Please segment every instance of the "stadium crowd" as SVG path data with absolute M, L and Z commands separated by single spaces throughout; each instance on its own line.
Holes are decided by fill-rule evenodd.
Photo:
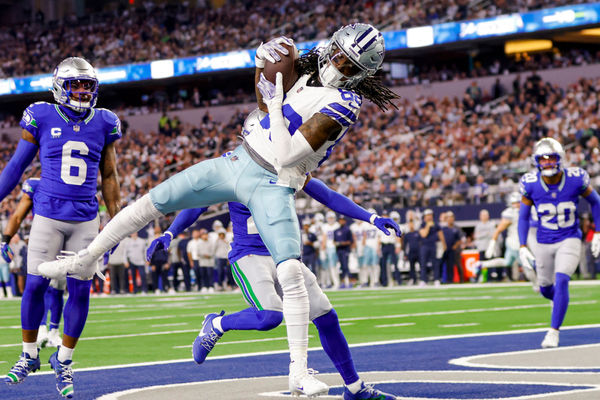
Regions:
M 363 206 L 386 210 L 495 202 L 504 202 L 507 194 L 516 190 L 519 176 L 531 168 L 530 159 L 533 142 L 544 136 L 551 136 L 561 140 L 568 150 L 567 157 L 570 164 L 583 167 L 591 174 L 593 186 L 600 186 L 600 155 L 598 149 L 600 134 L 600 80 L 582 79 L 564 90 L 543 81 L 533 73 L 526 77 L 515 79 L 511 93 L 493 101 L 491 91 L 480 88 L 475 81 L 461 98 L 422 98 L 415 102 L 400 100 L 398 109 L 385 113 L 377 112 L 374 106 L 365 105 L 362 115 L 348 140 L 340 142 L 332 154 L 333 162 L 325 163 L 318 176 L 334 189 L 350 197 Z M 179 122 L 174 124 L 168 114 L 163 115 L 169 123 L 154 132 L 141 132 L 123 122 L 124 138 L 119 142 L 118 159 L 123 203 L 129 202 L 145 193 L 158 182 L 204 158 L 215 157 L 232 148 L 246 115 L 238 110 L 226 124 L 213 121 L 208 112 L 199 126 Z M 16 205 L 20 193 L 16 190 L 0 207 L 0 222 L 3 226 Z M 16 145 L 3 137 L 0 152 L 0 169 L 9 160 Z M 300 193 L 298 199 L 298 214 L 312 214 L 320 209 Z M 35 163 L 25 174 L 29 177 L 39 176 L 39 164 Z M 105 207 L 101 204 L 101 214 L 106 221 Z M 435 281 L 442 280 L 442 274 L 438 271 Z M 28 232 L 29 224 L 24 223 L 23 232 Z M 467 237 L 460 241 L 470 247 Z M 158 274 L 152 288 L 157 290 Z
M 196 7 L 186 2 L 175 5 L 157 4 L 147 1 L 137 8 L 122 7 L 113 11 L 88 15 L 80 18 L 72 15 L 58 21 L 46 22 L 42 12 L 38 12 L 36 22 L 0 27 L 0 78 L 48 72 L 53 69 L 58 59 L 74 52 L 83 56 L 98 67 L 168 58 L 194 56 L 257 46 L 256 38 L 271 37 L 292 32 L 296 41 L 327 38 L 336 27 L 344 23 L 367 20 L 382 30 L 398 29 L 455 20 L 462 20 L 487 17 L 507 13 L 556 6 L 575 2 L 563 0 L 522 0 L 516 1 L 496 0 L 491 3 L 465 0 L 423 1 L 392 0 L 377 2 L 371 0 L 349 1 L 306 1 L 288 0 L 284 2 L 270 3 L 248 0 L 229 0 L 221 8 L 213 8 L 208 1 L 198 1 Z

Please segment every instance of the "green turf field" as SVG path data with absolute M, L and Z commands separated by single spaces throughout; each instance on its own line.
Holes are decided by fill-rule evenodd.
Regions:
M 550 318 L 550 303 L 526 285 L 484 285 L 459 285 L 445 288 L 327 291 L 338 314 L 349 344 L 423 337 L 542 328 L 548 326 Z M 246 307 L 239 293 L 203 295 L 192 294 L 109 297 L 93 297 L 86 326 L 75 353 L 76 368 L 126 364 L 166 360 L 191 359 L 191 345 L 200 327 L 205 313 L 219 311 L 234 312 Z M 210 355 L 223 355 L 287 349 L 285 326 L 281 326 L 269 332 L 228 332 Z M 0 301 L 0 376 L 9 368 L 21 352 L 20 321 L 20 299 Z M 600 282 L 575 282 L 571 287 L 571 302 L 564 326 L 600 323 Z M 310 325 L 310 347 L 320 347 L 316 329 Z M 46 361 L 54 349 L 43 349 L 42 362 Z

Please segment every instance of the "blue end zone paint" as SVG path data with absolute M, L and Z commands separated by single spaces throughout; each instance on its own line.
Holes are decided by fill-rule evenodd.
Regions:
M 401 383 L 377 384 L 377 388 L 385 392 L 396 394 L 397 396 L 406 397 L 432 398 L 437 399 L 443 398 L 464 399 L 474 399 L 491 398 L 498 399 L 549 393 L 555 393 L 566 391 L 581 389 L 590 389 L 594 387 L 586 386 L 535 385 L 515 384 L 444 383 L 416 382 L 403 382 Z M 342 396 L 343 392 L 343 388 L 336 387 L 330 389 L 329 394 Z
M 74 371 L 76 399 L 92 399 L 104 394 L 133 388 L 220 379 L 284 375 L 288 372 L 289 354 L 277 354 L 229 359 L 207 360 L 202 366 L 196 365 L 193 361 L 152 366 L 122 368 L 94 371 Z M 536 332 L 434 340 L 359 347 L 350 349 L 359 373 L 368 371 L 437 370 L 476 370 L 493 371 L 494 369 L 479 369 L 448 364 L 449 360 L 470 355 L 538 349 L 546 332 Z M 38 375 L 34 373 L 28 377 L 24 383 L 14 386 L 0 385 L 0 400 L 40 399 L 56 400 L 58 396 L 53 375 Z M 598 343 L 600 328 L 585 328 L 561 331 L 561 346 L 568 346 Z M 486 397 L 506 397 L 504 390 L 507 385 L 474 385 L 461 383 L 459 391 L 450 395 L 446 393 L 443 397 L 472 399 L 477 397 L 466 397 L 485 386 Z M 452 384 L 439 384 L 393 383 L 393 391 L 404 396 L 424 396 L 418 385 L 425 386 L 437 387 L 450 391 Z M 323 351 L 309 352 L 309 365 L 323 373 L 336 373 L 335 369 Z M 544 386 L 545 391 L 566 390 L 565 387 Z M 529 389 L 537 385 L 518 385 L 520 390 Z M 417 393 L 406 392 L 411 386 Z M 590 369 L 591 372 L 600 372 L 600 369 Z M 387 385 L 377 385 L 383 389 Z

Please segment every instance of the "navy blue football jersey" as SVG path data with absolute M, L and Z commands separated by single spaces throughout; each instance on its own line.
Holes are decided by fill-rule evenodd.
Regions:
M 234 238 L 231 244 L 231 250 L 228 255 L 230 263 L 232 263 L 247 255 L 271 255 L 262 240 L 256 227 L 250 211 L 247 207 L 240 203 L 233 202 L 228 203 Z
M 582 234 L 579 225 L 578 216 L 576 212 L 580 197 L 589 186 L 589 176 L 586 171 L 578 167 L 571 167 L 563 170 L 562 180 L 557 185 L 547 185 L 542 179 L 539 172 L 525 174 L 520 181 L 520 193 L 533 202 L 538 218 L 537 242 L 546 244 L 558 242 L 568 238 L 581 238 Z
M 113 142 L 121 137 L 120 121 L 116 115 L 108 110 L 100 108 L 90 110 L 84 119 L 77 121 L 70 120 L 57 104 L 38 102 L 31 105 L 25 110 L 20 125 L 34 136 L 39 145 L 39 156 L 41 164 L 41 178 L 34 196 L 34 212 L 45 217 L 61 220 L 80 221 L 87 221 L 95 218 L 98 210 L 98 201 L 96 197 L 98 172 L 102 152 L 105 146 Z

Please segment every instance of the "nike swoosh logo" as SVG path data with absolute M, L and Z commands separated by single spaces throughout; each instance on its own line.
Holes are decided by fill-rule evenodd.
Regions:
M 271 184 L 275 184 L 278 182 L 274 180 L 269 180 L 269 183 Z

